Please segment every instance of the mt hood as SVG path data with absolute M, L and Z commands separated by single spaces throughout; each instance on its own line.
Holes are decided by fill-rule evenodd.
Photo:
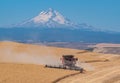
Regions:
M 0 28 L 0 40 L 11 40 L 19 42 L 37 42 L 35 43 L 44 42 L 77 42 L 94 43 L 120 43 L 120 33 L 116 33 L 107 31 L 102 31 L 95 28 L 84 23 L 85 24 L 81 24 L 75 23 L 70 20 L 66 18 L 61 14 L 55 10 L 50 9 L 46 11 L 43 11 L 38 15 L 32 18 L 21 23 L 17 24 L 13 27 L 9 28 Z
M 70 20 L 66 18 L 61 14 L 55 10 L 54 10 L 50 8 L 46 11 L 43 11 L 36 16 L 31 19 L 28 20 L 21 23 L 15 25 L 15 27 L 37 27 L 41 28 L 45 27 L 50 28 L 75 28 L 73 29 L 78 28 L 76 29 L 81 28 L 90 28 L 92 27 L 84 23 L 82 24 L 75 23 Z

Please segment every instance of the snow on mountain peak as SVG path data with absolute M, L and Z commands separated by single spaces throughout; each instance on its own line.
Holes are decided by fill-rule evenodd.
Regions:
M 29 20 L 28 20 L 16 25 L 18 27 L 38 27 L 42 28 L 43 27 L 58 28 L 68 28 L 75 29 L 86 28 L 90 26 L 75 23 L 66 18 L 61 14 L 55 10 L 54 10 L 51 8 L 50 7 L 47 11 L 43 11 L 41 12 L 36 16 Z
M 43 11 L 37 16 L 32 19 L 34 23 L 38 24 L 36 23 L 42 23 L 42 24 L 46 23 L 50 21 L 53 21 L 60 24 L 65 24 L 66 20 L 60 13 L 50 8 L 49 9 L 48 11 Z

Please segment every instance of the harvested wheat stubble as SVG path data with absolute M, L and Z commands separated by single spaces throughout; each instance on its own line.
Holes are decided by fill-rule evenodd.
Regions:
M 89 52 L 85 52 L 82 50 L 71 49 L 65 48 L 49 47 L 41 45 L 34 45 L 26 44 L 11 42 L 0 42 L 0 83 L 51 83 L 56 81 L 56 79 L 58 83 L 105 83 L 109 80 L 112 80 L 109 82 L 114 83 L 119 83 L 120 81 L 120 57 L 119 55 L 102 54 Z M 80 64 L 76 64 L 82 66 L 82 67 L 87 70 L 82 74 L 74 75 L 74 74 L 79 72 L 77 71 L 71 71 L 69 70 L 44 68 L 45 67 L 41 65 L 50 64 L 57 65 L 61 64 L 59 59 L 62 55 L 66 55 L 64 54 L 69 54 L 76 55 L 74 56 L 79 58 Z M 58 79 L 62 78 L 65 77 L 64 79 L 58 80 Z M 73 74 L 73 76 L 69 76 L 72 75 Z
M 66 75 L 73 74 L 71 73 L 76 73 L 76 71 L 62 70 L 63 69 L 59 70 L 55 69 L 44 68 L 43 66 L 37 65 L 31 65 L 25 64 L 27 65 L 23 64 L 0 64 L 0 83 L 50 83 L 57 79 Z

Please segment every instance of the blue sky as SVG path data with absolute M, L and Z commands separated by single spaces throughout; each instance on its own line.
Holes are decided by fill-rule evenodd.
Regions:
M 25 20 L 33 17 L 37 15 L 43 10 L 47 10 L 48 8 L 52 8 L 58 11 L 68 18 L 75 22 L 82 23 L 86 23 L 95 27 L 101 29 L 113 30 L 120 31 L 120 0 L 0 0 L 0 26 L 5 26 L 13 24 L 19 23 Z

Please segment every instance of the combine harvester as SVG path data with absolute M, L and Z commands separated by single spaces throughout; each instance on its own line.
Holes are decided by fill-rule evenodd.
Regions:
M 78 58 L 74 58 L 74 56 L 72 55 L 63 55 L 61 59 L 60 59 L 62 63 L 62 65 L 55 66 L 51 65 L 45 65 L 45 67 L 52 68 L 64 69 L 71 70 L 75 70 L 80 71 L 81 74 L 83 72 L 83 68 L 76 66 L 76 61 L 78 61 Z

